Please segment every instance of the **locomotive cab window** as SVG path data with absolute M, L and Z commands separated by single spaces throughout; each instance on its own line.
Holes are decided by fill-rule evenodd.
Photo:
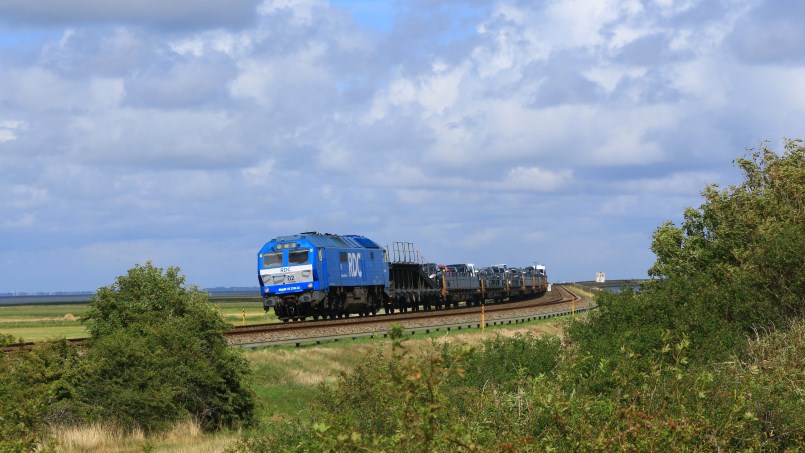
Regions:
M 289 251 L 289 265 L 298 264 L 304 264 L 308 263 L 308 250 L 302 250 L 298 251 Z
M 265 253 L 263 256 L 263 264 L 265 268 L 270 267 L 276 267 L 282 265 L 282 252 L 274 252 L 272 253 Z

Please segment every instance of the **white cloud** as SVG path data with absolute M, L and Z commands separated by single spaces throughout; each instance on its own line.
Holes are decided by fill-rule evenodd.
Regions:
M 626 180 L 615 185 L 624 191 L 637 194 L 697 194 L 709 184 L 717 182 L 720 177 L 718 174 L 706 172 L 677 172 L 661 178 Z
M 17 138 L 17 134 L 14 130 L 6 129 L 0 129 L 0 143 L 11 141 L 16 139 Z
M 645 250 L 652 228 L 694 201 L 706 183 L 730 180 L 730 160 L 761 140 L 800 135 L 805 115 L 805 74 L 794 43 L 781 49 L 762 49 L 739 33 L 799 18 L 799 9 L 766 20 L 750 0 L 728 2 L 584 0 L 469 2 L 452 11 L 474 9 L 464 18 L 434 16 L 432 11 L 452 9 L 453 2 L 426 2 L 432 9 L 393 4 L 394 26 L 365 28 L 343 8 L 321 0 L 239 1 L 232 5 L 199 2 L 193 15 L 186 4 L 147 9 L 154 1 L 104 5 L 88 0 L 45 11 L 30 2 L 13 1 L 0 7 L 1 16 L 20 23 L 0 25 L 8 39 L 0 49 L 0 106 L 0 163 L 4 172 L 3 221 L 0 242 L 6 256 L 25 257 L 27 246 L 50 251 L 57 241 L 66 260 L 80 250 L 87 269 L 129 265 L 150 256 L 181 265 L 186 247 L 210 248 L 211 241 L 225 249 L 211 258 L 240 271 L 209 284 L 254 283 L 252 249 L 266 237 L 309 229 L 377 234 L 378 241 L 411 240 L 431 247 L 431 255 L 487 262 L 514 259 L 527 262 L 535 255 L 575 272 L 567 256 L 584 259 L 584 250 L 561 251 L 556 244 L 589 244 L 584 238 L 614 234 L 618 244 L 598 258 L 619 263 L 633 276 L 648 259 L 630 250 Z M 546 211 L 564 214 L 588 213 L 570 228 L 544 222 Z M 535 249 L 511 244 L 497 246 L 501 235 L 519 235 Z M 13 273 L 37 286 L 36 266 Z M 797 34 L 785 28 L 766 37 L 772 41 Z M 41 35 L 17 35 L 19 27 L 42 29 Z M 40 234 L 20 237 L 37 226 Z M 95 237 L 124 238 L 100 243 Z
M 548 192 L 556 190 L 566 185 L 572 181 L 572 171 L 568 170 L 564 170 L 556 172 L 547 171 L 538 167 L 525 167 L 519 166 L 510 170 L 503 181 L 502 187 L 517 190 L 524 190 L 540 192 Z
M 114 164 L 138 167 L 151 166 L 158 168 L 208 168 L 212 166 L 230 167 L 245 159 L 251 150 L 244 147 L 236 132 L 237 126 L 234 119 L 224 112 L 183 110 L 165 111 L 154 109 L 118 109 L 99 115 L 74 116 L 70 125 L 70 160 L 87 164 Z
M 255 165 L 250 167 L 247 167 L 241 170 L 242 175 L 249 184 L 254 184 L 261 185 L 269 183 L 279 175 L 274 174 L 274 169 L 276 164 L 274 159 L 269 158 L 261 161 Z
M 22 121 L 4 120 L 6 121 L 0 121 L 0 144 L 18 139 L 18 132 L 26 127 L 26 123 Z
M 314 94 L 318 93 L 324 95 L 331 81 L 326 72 L 321 70 L 322 59 L 326 56 L 327 48 L 323 43 L 309 43 L 305 49 L 297 53 L 288 55 L 282 55 L 272 59 L 259 58 L 243 60 L 240 65 L 240 74 L 229 84 L 230 92 L 234 97 L 254 100 L 263 108 L 280 111 L 289 107 L 300 108 L 305 106 L 295 105 L 293 99 L 288 99 L 289 95 L 299 93 Z M 313 98 L 314 102 L 322 100 Z
M 639 201 L 639 197 L 632 195 L 628 195 L 624 196 L 619 196 L 604 198 L 603 203 L 601 204 L 599 212 L 603 215 L 622 215 L 632 213 L 634 209 L 638 206 Z
M 619 0 L 598 0 L 594 1 L 580 0 L 566 0 L 553 3 L 547 8 L 547 22 L 552 36 L 559 40 L 562 46 L 573 47 L 591 47 L 602 45 L 606 39 L 601 32 L 604 26 L 617 20 L 628 19 L 641 13 L 643 9 L 641 3 L 636 0 L 623 1 Z
M 458 239 L 463 246 L 469 248 L 475 248 L 492 244 L 501 240 L 501 238 L 506 237 L 508 232 L 506 228 L 502 227 L 493 227 L 491 228 L 486 228 L 477 231 L 465 233 Z
M 179 55 L 191 55 L 197 57 L 204 55 L 205 41 L 199 36 L 194 36 L 188 39 L 183 39 L 173 43 L 169 44 L 170 48 Z
M 119 79 L 93 79 L 90 84 L 89 89 L 89 97 L 87 100 L 87 108 L 108 109 L 119 106 L 125 95 L 125 88 L 123 80 Z
M 268 15 L 281 11 L 291 11 L 294 24 L 301 25 L 311 25 L 315 16 L 315 9 L 320 8 L 324 3 L 320 0 L 264 0 L 258 9 L 259 14 Z

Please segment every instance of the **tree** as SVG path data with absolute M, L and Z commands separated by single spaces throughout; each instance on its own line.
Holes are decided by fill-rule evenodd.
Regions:
M 703 363 L 732 354 L 745 343 L 745 336 L 758 328 L 788 325 L 787 319 L 801 319 L 805 309 L 805 149 L 798 140 L 787 140 L 783 154 L 777 154 L 765 144 L 734 162 L 743 173 L 743 183 L 721 190 L 713 184 L 702 192 L 704 202 L 698 209 L 687 208 L 681 227 L 668 221 L 655 230 L 651 248 L 658 258 L 648 273 L 654 280 L 639 293 L 606 294 L 598 298 L 599 308 L 588 323 L 574 323 L 568 332 L 592 367 L 604 365 L 615 368 L 623 357 L 623 350 L 645 357 L 645 368 L 654 360 L 664 360 L 660 346 L 684 340 L 690 342 L 690 360 Z
M 229 347 L 223 335 L 228 326 L 208 300 L 208 295 L 194 286 L 187 286 L 178 268 L 171 267 L 164 271 L 148 262 L 143 266 L 137 265 L 109 286 L 100 288 L 91 299 L 91 308 L 85 317 L 92 339 L 91 345 L 74 377 L 76 400 L 94 409 L 96 415 L 113 419 L 128 427 L 139 427 L 149 431 L 162 429 L 183 418 L 192 417 L 208 430 L 252 422 L 255 404 L 253 392 L 247 384 L 251 373 L 248 364 L 239 352 Z
M 681 228 L 667 222 L 655 232 L 652 248 L 658 260 L 649 271 L 650 276 L 662 279 L 690 280 L 693 275 L 703 275 L 714 285 L 728 292 L 748 293 L 752 300 L 750 313 L 743 313 L 749 322 L 768 321 L 775 322 L 787 317 L 802 317 L 805 309 L 805 188 L 805 149 L 799 140 L 786 140 L 784 153 L 780 156 L 763 144 L 759 150 L 751 150 L 748 156 L 735 161 L 745 177 L 743 183 L 720 191 L 716 185 L 708 186 L 702 194 L 706 202 L 697 210 L 687 208 Z M 740 312 L 722 306 L 722 313 L 730 320 L 741 322 Z

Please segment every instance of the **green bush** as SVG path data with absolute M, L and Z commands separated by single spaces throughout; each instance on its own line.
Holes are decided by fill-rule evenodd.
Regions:
M 488 385 L 492 385 L 507 391 L 514 390 L 538 376 L 553 372 L 557 368 L 563 348 L 560 340 L 552 336 L 535 337 L 530 334 L 525 335 L 517 333 L 512 337 L 497 336 L 484 342 L 482 347 L 468 351 L 461 365 L 466 370 L 462 383 L 480 389 Z
M 655 230 L 652 248 L 658 259 L 648 272 L 656 279 L 645 285 L 639 293 L 627 291 L 620 294 L 604 293 L 598 296 L 599 310 L 585 322 L 574 323 L 568 330 L 568 335 L 586 366 L 581 376 L 590 375 L 597 367 L 612 370 L 622 358 L 624 349 L 642 356 L 641 369 L 644 373 L 656 360 L 663 360 L 661 346 L 671 340 L 677 341 L 684 337 L 690 344 L 688 356 L 691 363 L 704 364 L 724 359 L 743 347 L 745 339 L 757 327 L 786 325 L 788 319 L 802 318 L 805 308 L 805 213 L 801 201 L 805 195 L 805 149 L 796 141 L 788 141 L 782 157 L 765 147 L 736 162 L 744 174 L 744 183 L 719 191 L 714 185 L 704 189 L 704 202 L 700 209 L 686 209 L 681 227 L 667 223 Z M 600 380 L 583 379 L 578 381 L 597 391 L 615 390 L 611 376 L 599 375 Z
M 747 343 L 743 359 L 734 355 L 725 361 L 696 367 L 689 362 L 690 341 L 666 335 L 666 342 L 650 355 L 662 358 L 646 362 L 646 357 L 626 349 L 616 364 L 587 371 L 574 349 L 558 354 L 555 368 L 529 378 L 504 363 L 510 345 L 517 345 L 519 357 L 555 356 L 543 341 L 490 339 L 474 351 L 458 345 L 402 353 L 399 344 L 391 358 L 376 353 L 364 364 L 344 374 L 334 388 L 323 387 L 310 422 L 293 417 L 273 419 L 258 430 L 246 435 L 235 451 L 586 451 L 735 450 L 778 451 L 798 448 L 805 440 L 805 405 L 805 323 L 798 321 L 791 326 Z M 467 378 L 462 370 L 467 364 L 485 362 L 494 376 L 505 376 L 504 382 L 518 382 L 516 387 Z M 602 381 L 604 374 L 616 391 L 601 393 L 586 386 L 572 385 L 584 371 L 587 379 Z
M 49 448 L 42 442 L 49 427 L 103 422 L 131 429 L 140 428 L 148 432 L 161 430 L 182 419 L 193 418 L 207 430 L 251 424 L 254 420 L 255 398 L 250 386 L 250 367 L 238 350 L 229 347 L 223 335 L 227 326 L 202 291 L 187 285 L 176 267 L 164 272 L 148 263 L 132 269 L 113 284 L 97 290 L 86 318 L 92 334 L 91 343 L 80 352 L 63 340 L 42 343 L 30 350 L 0 355 L 0 447 L 0 451 L 24 451 Z M 0 336 L 0 346 L 10 343 L 11 337 Z
M 139 427 L 147 431 L 164 429 L 182 418 L 193 417 L 206 430 L 252 422 L 254 410 L 254 394 L 248 385 L 250 373 L 248 364 L 237 350 L 228 347 L 223 332 L 228 326 L 207 299 L 207 294 L 192 286 L 186 286 L 178 268 L 170 268 L 165 272 L 148 263 L 129 270 L 127 275 L 119 277 L 113 285 L 99 289 L 91 301 L 91 307 L 85 318 L 92 336 L 92 343 L 75 378 L 75 400 L 91 408 L 104 419 L 114 419 L 125 427 Z
M 289 420 L 273 420 L 259 430 L 245 436 L 235 451 L 432 451 L 452 451 L 473 443 L 459 422 L 459 415 L 452 404 L 448 404 L 452 397 L 449 393 L 463 372 L 460 366 L 466 351 L 462 349 L 449 352 L 450 364 L 444 361 L 445 352 L 433 347 L 418 351 L 409 350 L 402 337 L 402 329 L 398 325 L 390 333 L 394 341 L 392 357 L 387 357 L 379 351 L 353 370 L 342 375 L 334 388 L 322 385 L 316 402 L 310 411 L 313 421 L 305 421 L 294 417 Z
M 51 408 L 70 395 L 70 386 L 66 381 L 66 377 L 79 359 L 75 349 L 70 347 L 65 340 L 39 344 L 31 350 L 0 354 L 0 433 L 0 451 L 30 451 L 36 448 L 43 448 L 42 442 L 44 429 L 50 421 Z M 0 346 L 13 342 L 12 337 L 1 337 Z
M 805 325 L 800 319 L 789 327 L 746 343 L 745 358 L 734 356 L 727 361 L 692 367 L 688 359 L 690 343 L 685 339 L 664 345 L 657 353 L 666 357 L 645 367 L 642 356 L 624 350 L 624 358 L 614 368 L 592 372 L 610 375 L 617 390 L 606 394 L 582 391 L 580 387 L 569 388 L 556 385 L 535 393 L 534 407 L 539 407 L 541 423 L 538 428 L 544 443 L 558 449 L 639 450 L 726 450 L 781 451 L 798 448 L 805 440 L 805 415 L 801 410 L 805 401 L 802 389 L 805 384 Z M 576 380 L 578 361 L 567 361 L 559 381 Z M 570 438 L 563 437 L 568 432 L 574 435 Z

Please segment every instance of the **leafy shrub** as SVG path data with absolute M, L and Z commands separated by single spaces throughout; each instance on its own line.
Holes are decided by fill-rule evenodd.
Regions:
M 465 371 L 463 383 L 480 389 L 487 385 L 491 384 L 508 391 L 518 388 L 525 381 L 529 381 L 538 376 L 553 372 L 559 364 L 559 357 L 563 350 L 561 342 L 558 338 L 551 336 L 534 337 L 531 333 L 525 335 L 518 333 L 511 337 L 497 336 L 484 342 L 482 347 L 468 351 L 461 365 Z
M 240 451 L 432 451 L 451 451 L 473 443 L 458 421 L 458 415 L 451 404 L 450 388 L 462 373 L 461 363 L 465 350 L 457 350 L 449 354 L 450 365 L 443 360 L 444 352 L 432 347 L 419 351 L 410 350 L 402 337 L 402 328 L 397 326 L 391 330 L 393 357 L 387 357 L 379 352 L 368 357 L 366 362 L 340 377 L 334 388 L 322 385 L 315 405 L 311 409 L 314 419 L 306 421 L 295 418 L 288 420 L 272 420 L 259 430 L 244 437 L 235 450 Z
M 223 335 L 227 325 L 207 299 L 207 294 L 192 286 L 186 286 L 178 268 L 170 268 L 165 272 L 148 263 L 129 270 L 127 275 L 118 277 L 114 284 L 99 289 L 91 301 L 91 307 L 85 318 L 93 340 L 74 382 L 76 401 L 93 408 L 101 417 L 114 419 L 126 427 L 138 427 L 148 431 L 162 429 L 183 418 L 192 417 L 206 430 L 252 422 L 254 408 L 254 395 L 248 385 L 249 367 L 238 351 L 229 348 Z
M 694 367 L 689 360 L 690 343 L 684 336 L 677 341 L 671 334 L 652 356 L 663 357 L 646 365 L 645 357 L 627 349 L 616 364 L 587 371 L 587 379 L 602 381 L 604 374 L 617 391 L 601 393 L 587 386 L 574 385 L 584 364 L 574 352 L 557 354 L 556 366 L 546 373 L 525 377 L 521 371 L 510 375 L 510 366 L 493 359 L 512 345 L 519 345 L 521 357 L 538 356 L 545 343 L 524 337 L 511 342 L 493 338 L 474 351 L 461 346 L 429 348 L 417 353 L 397 350 L 390 358 L 377 354 L 341 378 L 335 388 L 323 387 L 311 422 L 292 417 L 274 419 L 242 440 L 235 451 L 495 451 L 736 450 L 775 451 L 797 448 L 805 439 L 805 415 L 801 411 L 805 398 L 801 389 L 805 387 L 805 323 L 798 321 L 788 330 L 782 330 L 748 343 L 746 360 L 735 356 L 724 362 Z M 467 379 L 462 367 L 480 361 L 488 364 L 494 376 L 505 376 L 504 382 L 517 381 L 517 387 Z
M 658 259 L 648 273 L 657 279 L 646 285 L 640 293 L 603 294 L 597 297 L 600 309 L 591 316 L 589 322 L 577 322 L 570 326 L 568 334 L 586 365 L 581 376 L 591 375 L 597 366 L 612 370 L 622 358 L 624 349 L 643 357 L 641 371 L 646 372 L 655 361 L 665 359 L 658 351 L 669 339 L 678 341 L 685 337 L 689 343 L 689 360 L 697 365 L 725 359 L 745 344 L 744 337 L 758 327 L 786 324 L 787 318 L 801 318 L 805 310 L 805 213 L 801 206 L 805 188 L 805 149 L 797 141 L 787 141 L 785 153 L 781 157 L 765 147 L 736 162 L 746 177 L 742 184 L 720 191 L 713 185 L 703 191 L 705 202 L 699 209 L 686 209 L 681 227 L 667 223 L 655 230 L 652 248 Z M 579 381 L 598 391 L 613 389 L 611 376 L 600 375 L 600 381 L 583 379 Z
M 49 410 L 54 403 L 69 396 L 69 386 L 65 381 L 65 377 L 70 371 L 78 359 L 76 352 L 65 340 L 39 344 L 31 350 L 0 354 L 0 429 L 0 451 L 28 451 L 38 448 L 42 449 L 43 429 L 48 420 Z M 0 347 L 13 341 L 12 337 L 2 337 L 0 341 Z

